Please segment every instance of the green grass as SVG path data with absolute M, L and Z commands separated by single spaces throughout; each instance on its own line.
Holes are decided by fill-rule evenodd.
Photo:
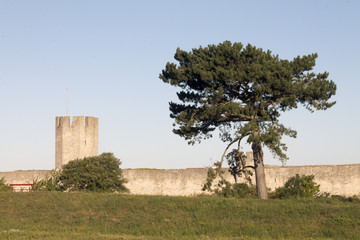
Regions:
M 286 200 L 228 199 L 207 196 L 189 197 L 143 196 L 94 193 L 31 192 L 33 193 L 0 193 L 0 239 L 48 239 L 52 240 L 59 239 L 224 239 L 355 239 L 360 239 L 360 203 L 341 202 L 329 199 Z

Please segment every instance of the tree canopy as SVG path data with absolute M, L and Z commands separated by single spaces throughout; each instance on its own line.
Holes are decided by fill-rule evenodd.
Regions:
M 129 190 L 123 185 L 127 182 L 122 175 L 122 170 L 118 167 L 121 165 L 121 161 L 114 156 L 113 153 L 103 153 L 98 156 L 88 157 L 73 160 L 66 164 L 59 171 L 52 171 L 51 176 L 39 181 L 34 181 L 34 186 L 36 190 L 53 191 L 78 191 L 101 192 L 126 192 Z
M 179 102 L 170 102 L 170 117 L 175 120 L 175 126 L 174 133 L 185 138 L 190 144 L 212 137 L 212 132 L 216 129 L 220 130 L 222 140 L 231 144 L 237 142 L 246 137 L 253 150 L 258 193 L 266 190 L 265 177 L 263 170 L 263 160 L 262 145 L 266 146 L 282 161 L 286 160 L 286 146 L 281 140 L 284 135 L 296 138 L 296 131 L 286 127 L 279 122 L 280 113 L 296 108 L 301 104 L 310 111 L 319 110 L 326 110 L 336 103 L 328 101 L 336 92 L 336 84 L 328 79 L 329 73 L 316 73 L 312 72 L 317 57 L 316 53 L 303 56 L 297 56 L 292 60 L 280 59 L 278 55 L 273 55 L 270 50 L 265 51 L 249 44 L 245 48 L 242 43 L 233 43 L 226 41 L 217 45 L 209 45 L 205 47 L 200 47 L 189 52 L 177 49 L 174 57 L 177 63 L 167 63 L 165 68 L 160 75 L 160 79 L 165 82 L 181 89 L 177 94 Z M 267 193 L 259 194 L 259 198 L 267 198 Z

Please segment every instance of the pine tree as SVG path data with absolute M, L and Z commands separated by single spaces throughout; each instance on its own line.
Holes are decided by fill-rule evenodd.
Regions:
M 246 137 L 253 150 L 256 182 L 258 198 L 267 199 L 267 193 L 262 146 L 268 147 L 281 161 L 286 161 L 286 145 L 280 141 L 284 135 L 296 138 L 296 131 L 286 127 L 279 122 L 280 113 L 296 108 L 299 103 L 305 106 L 309 111 L 320 110 L 326 110 L 336 103 L 327 101 L 336 93 L 336 84 L 328 78 L 328 72 L 314 74 L 312 70 L 315 65 L 317 53 L 295 58 L 291 61 L 281 59 L 269 51 L 265 51 L 249 44 L 244 48 L 242 44 L 226 41 L 217 45 L 210 45 L 187 52 L 178 48 L 174 57 L 178 63 L 167 63 L 159 78 L 165 82 L 181 89 L 177 94 L 179 102 L 170 102 L 170 117 L 174 119 L 176 128 L 172 132 L 184 138 L 191 144 L 212 137 L 211 133 L 216 129 L 220 130 L 222 140 L 231 144 L 237 142 Z

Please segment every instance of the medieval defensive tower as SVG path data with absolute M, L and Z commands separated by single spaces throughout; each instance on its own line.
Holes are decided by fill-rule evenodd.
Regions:
M 65 164 L 72 160 L 76 159 L 80 159 L 86 157 L 94 156 L 98 155 L 98 118 L 80 116 L 72 117 L 72 123 L 70 123 L 70 116 L 65 116 L 63 117 L 56 117 L 56 132 L 55 163 L 55 168 L 61 168 Z

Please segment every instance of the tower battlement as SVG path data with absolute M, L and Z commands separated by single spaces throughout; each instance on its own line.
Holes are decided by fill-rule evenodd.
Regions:
M 80 127 L 82 123 L 85 127 L 92 127 L 96 124 L 98 124 L 98 118 L 92 117 L 76 116 L 72 117 L 68 116 L 63 116 L 59 117 L 56 117 L 56 128 L 63 127 Z
M 55 168 L 61 168 L 65 164 L 72 160 L 76 159 L 80 159 L 86 157 L 94 156 L 98 155 L 98 118 L 92 117 L 77 116 L 73 117 L 65 116 L 60 117 L 56 117 L 56 135 L 55 158 Z

